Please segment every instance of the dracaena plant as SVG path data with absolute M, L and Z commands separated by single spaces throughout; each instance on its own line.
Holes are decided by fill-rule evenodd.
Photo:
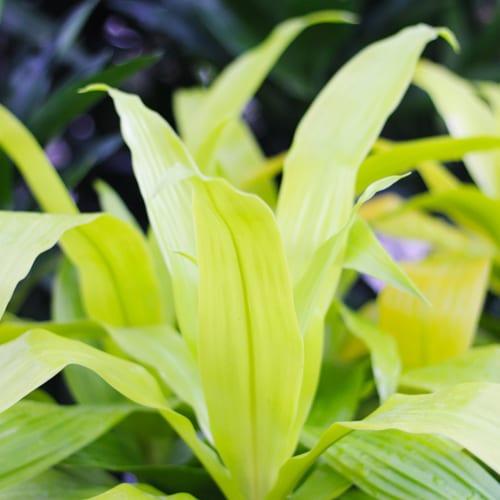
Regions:
M 475 371 L 459 383 L 436 374 L 429 376 L 429 394 L 394 395 L 401 367 L 395 340 L 334 299 L 344 267 L 373 274 L 423 301 L 427 300 L 403 271 L 387 255 L 358 213 L 363 203 L 399 178 L 373 179 L 356 201 L 356 175 L 387 119 L 406 91 L 423 48 L 440 34 L 451 40 L 448 31 L 419 24 L 365 49 L 344 66 L 323 89 L 299 125 L 290 150 L 285 156 L 280 193 L 261 171 L 270 168 L 240 117 L 243 107 L 289 42 L 311 23 L 348 20 L 345 14 L 325 12 L 283 22 L 262 44 L 233 63 L 208 90 L 184 93 L 177 103 L 183 141 L 161 117 L 144 106 L 138 97 L 100 85 L 86 90 L 106 90 L 114 101 L 152 228 L 151 245 L 120 207 L 118 217 L 100 214 L 80 214 L 35 141 L 14 117 L 2 108 L 0 142 L 19 167 L 46 214 L 4 212 L 0 215 L 2 268 L 1 307 L 3 312 L 16 283 L 25 275 L 36 256 L 57 241 L 79 272 L 79 290 L 87 322 L 46 325 L 42 328 L 21 322 L 6 322 L 1 329 L 0 368 L 2 375 L 1 409 L 7 417 L 0 424 L 7 430 L 17 421 L 21 438 L 51 431 L 36 459 L 11 441 L 12 456 L 4 472 L 4 485 L 19 485 L 56 464 L 96 438 L 136 408 L 125 400 L 156 410 L 182 438 L 228 499 L 335 498 L 353 485 L 375 495 L 409 498 L 463 497 L 473 495 L 494 499 L 500 488 L 493 474 L 500 472 L 500 454 L 491 444 L 500 435 L 494 419 L 500 407 L 499 374 Z M 381 406 L 363 420 L 348 420 L 363 393 L 364 367 L 357 367 L 336 384 L 320 384 L 325 323 L 332 309 L 339 312 L 347 326 L 368 345 Z M 20 400 L 71 363 L 92 371 L 125 397 L 120 403 L 65 408 Z M 150 498 L 158 493 L 121 484 L 99 498 Z M 445 146 L 470 150 L 491 146 L 492 138 L 480 138 L 473 142 L 447 142 Z M 80 341 L 106 340 L 108 353 Z M 445 366 L 446 373 L 456 374 L 461 367 Z M 38 424 L 27 422 L 26 414 L 36 414 Z M 45 471 L 44 481 L 58 481 Z M 192 408 L 193 419 L 179 401 Z M 354 389 L 346 392 L 343 383 Z

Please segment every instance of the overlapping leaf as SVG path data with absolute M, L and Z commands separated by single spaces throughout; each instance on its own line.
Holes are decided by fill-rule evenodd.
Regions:
M 405 368 L 412 368 L 444 360 L 464 352 L 471 344 L 487 288 L 490 265 L 489 259 L 480 257 L 474 258 L 451 254 L 444 254 L 420 263 L 406 264 L 404 268 L 429 300 L 430 305 L 391 287 L 384 288 L 378 299 L 381 328 L 395 337 L 400 355 Z
M 301 384 L 303 358 L 302 343 L 293 305 L 293 296 L 279 233 L 272 212 L 255 196 L 238 194 L 225 183 L 216 181 L 196 186 L 194 201 L 198 257 L 200 272 L 200 316 L 199 361 L 213 439 L 224 462 L 239 483 L 245 496 L 262 499 L 273 486 L 279 467 L 293 452 L 298 437 L 294 428 L 296 412 Z
M 61 244 L 65 252 L 79 269 L 82 288 L 83 301 L 89 315 L 93 318 L 117 325 L 152 324 L 161 323 L 163 319 L 159 293 L 159 286 L 153 270 L 153 265 L 144 240 L 138 231 L 123 221 L 108 216 L 97 219 L 93 224 L 67 233 L 62 239 Z M 49 212 L 76 214 L 78 210 L 58 175 L 33 137 L 13 115 L 0 105 L 0 145 L 12 158 L 19 168 L 37 200 L 43 209 Z
M 464 137 L 476 135 L 499 135 L 498 121 L 485 102 L 480 99 L 472 85 L 443 67 L 428 61 L 422 61 L 419 65 L 414 78 L 415 83 L 426 91 L 430 96 L 452 135 L 456 137 Z M 484 193 L 490 197 L 500 197 L 500 151 L 467 154 L 464 160 L 470 174 Z
M 47 469 L 99 437 L 132 411 L 132 406 L 62 406 L 26 401 L 22 401 L 0 415 L 0 432 L 2 436 L 2 454 L 0 460 L 0 490 L 10 485 L 33 477 Z M 43 443 L 43 446 L 32 447 L 33 443 Z

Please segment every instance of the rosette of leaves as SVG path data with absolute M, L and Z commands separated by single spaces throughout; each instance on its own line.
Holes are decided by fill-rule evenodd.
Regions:
M 30 133 L 2 107 L 0 144 L 14 160 L 46 214 L 2 212 L 1 217 L 2 284 L 0 298 L 3 311 L 18 281 L 27 273 L 37 255 L 57 241 L 79 273 L 75 288 L 60 276 L 61 295 L 55 306 L 56 317 L 83 316 L 83 321 L 35 325 L 6 318 L 0 332 L 1 406 L 4 433 L 2 483 L 6 496 L 42 490 L 56 498 L 58 485 L 68 483 L 75 498 L 85 498 L 104 490 L 114 478 L 76 474 L 67 466 L 85 463 L 85 448 L 77 461 L 74 454 L 128 415 L 146 408 L 162 416 L 181 437 L 227 499 L 331 498 L 363 494 L 395 498 L 497 498 L 499 491 L 500 456 L 491 443 L 500 436 L 495 420 L 500 406 L 500 386 L 497 372 L 476 373 L 467 380 L 453 381 L 454 366 L 447 365 L 447 381 L 420 394 L 394 394 L 399 382 L 400 360 L 395 342 L 389 336 L 334 300 L 345 268 L 369 273 L 425 300 L 408 277 L 388 256 L 358 214 L 360 206 L 399 177 L 378 178 L 356 199 L 357 172 L 408 86 L 423 48 L 440 35 L 452 40 L 448 31 L 424 25 L 413 26 L 366 48 L 345 65 L 324 88 L 302 120 L 284 164 L 281 190 L 261 171 L 269 166 L 240 117 L 243 107 L 286 46 L 310 23 L 350 20 L 345 13 L 321 12 L 280 24 L 263 43 L 227 67 L 209 90 L 186 93 L 177 103 L 182 140 L 160 116 L 144 106 L 138 97 L 99 84 L 87 90 L 106 90 L 113 99 L 151 223 L 151 240 L 145 238 L 116 198 L 106 189 L 100 191 L 106 206 L 115 214 L 81 214 Z M 323 355 L 325 322 L 333 306 L 369 348 L 374 383 L 382 403 L 375 412 L 356 420 L 358 405 L 372 389 L 365 362 L 333 367 Z M 104 380 L 115 392 L 100 392 L 101 399 L 69 407 L 22 399 L 69 365 L 80 365 Z M 154 498 L 162 493 L 143 485 L 117 485 L 97 498 Z M 76 399 L 97 380 L 82 378 L 82 371 L 67 379 Z M 122 470 L 107 455 L 92 462 L 95 469 Z M 430 378 L 439 384 L 442 370 Z

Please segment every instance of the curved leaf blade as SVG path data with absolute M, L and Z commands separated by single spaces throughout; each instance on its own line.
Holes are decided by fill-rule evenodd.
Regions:
M 239 194 L 224 182 L 213 181 L 195 186 L 194 209 L 200 277 L 200 315 L 199 362 L 210 422 L 210 428 L 216 447 L 224 462 L 247 497 L 263 498 L 271 488 L 281 464 L 293 453 L 298 437 L 294 428 L 299 394 L 302 381 L 303 347 L 293 305 L 293 295 L 277 225 L 269 208 L 255 196 Z M 214 294 L 214 285 L 219 292 Z

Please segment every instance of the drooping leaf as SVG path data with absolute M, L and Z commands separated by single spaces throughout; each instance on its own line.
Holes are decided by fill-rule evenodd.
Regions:
M 0 490 L 13 484 L 35 477 L 94 440 L 111 428 L 132 411 L 133 406 L 65 406 L 27 401 L 21 401 L 0 415 L 0 432 L 2 436 L 2 451 L 0 461 Z
M 239 194 L 224 182 L 216 181 L 196 185 L 194 203 L 197 249 L 200 272 L 200 318 L 199 359 L 202 381 L 210 422 L 210 429 L 217 449 L 226 465 L 240 486 L 243 496 L 264 498 L 272 486 L 282 463 L 292 454 L 298 439 L 294 426 L 301 383 L 301 368 L 303 361 L 302 341 L 294 311 L 292 290 L 277 225 L 272 213 L 264 203 L 254 196 Z M 214 285 L 219 292 L 214 294 Z
M 134 402 L 150 407 L 159 409 L 161 414 L 190 447 L 226 495 L 233 496 L 237 488 L 220 462 L 214 451 L 200 440 L 190 420 L 168 407 L 166 400 L 155 378 L 143 367 L 95 349 L 80 342 L 63 338 L 43 330 L 31 330 L 18 338 L 0 346 L 0 368 L 2 384 L 2 398 L 0 402 L 0 413 L 10 407 L 70 364 L 77 364 L 92 370 L 100 376 L 115 389 Z
M 472 85 L 443 67 L 428 61 L 421 61 L 418 66 L 414 79 L 415 83 L 429 94 L 440 115 L 444 120 L 451 134 L 456 137 L 464 137 L 476 135 L 499 135 L 498 123 L 496 118 L 486 104 L 477 94 Z M 486 195 L 493 197 L 500 197 L 500 151 L 490 151 L 492 152 L 472 153 L 463 158 L 471 176 Z
M 13 212 L 0 212 L 0 260 L 2 264 L 0 271 L 0 317 L 2 316 L 18 282 L 25 277 L 37 256 L 54 245 L 66 231 L 83 224 L 87 224 L 96 219 L 96 215 L 55 215 Z
M 464 352 L 471 345 L 488 285 L 490 262 L 488 258 L 480 257 L 474 258 L 451 254 L 441 254 L 426 261 L 403 265 L 406 271 L 429 301 L 430 305 L 391 287 L 386 287 L 378 296 L 380 327 L 396 339 L 400 356 L 405 368 L 412 368 L 441 361 Z
M 442 137 L 435 137 L 395 143 L 387 149 L 369 156 L 361 164 L 356 182 L 356 192 L 362 192 L 372 181 L 390 175 L 399 174 L 414 168 L 427 160 L 444 161 L 454 161 L 461 160 L 464 155 L 475 151 L 496 149 L 500 148 L 500 137 L 490 136 L 455 138 L 446 136 Z
M 291 458 L 282 468 L 275 488 L 269 497 L 275 499 L 282 498 L 324 451 L 352 430 L 381 431 L 392 429 L 414 434 L 437 434 L 450 439 L 466 449 L 495 471 L 500 471 L 500 452 L 497 447 L 492 447 L 491 443 L 500 438 L 500 430 L 496 422 L 500 406 L 500 384 L 482 383 L 469 383 L 455 385 L 428 395 L 393 395 L 374 412 L 362 421 L 344 422 L 335 423 L 325 431 L 310 451 Z
M 357 216 L 351 228 L 344 261 L 344 266 L 377 278 L 423 300 L 425 300 L 421 293 L 415 285 L 402 269 L 392 259 L 373 233 L 367 223 Z

